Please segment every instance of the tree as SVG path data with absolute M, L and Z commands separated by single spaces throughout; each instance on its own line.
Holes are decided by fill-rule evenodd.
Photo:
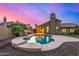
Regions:
M 10 25 L 9 27 L 11 28 L 12 32 L 15 36 L 19 36 L 20 33 L 24 33 L 24 30 L 27 29 L 27 25 L 21 23 L 17 21 L 16 23 Z

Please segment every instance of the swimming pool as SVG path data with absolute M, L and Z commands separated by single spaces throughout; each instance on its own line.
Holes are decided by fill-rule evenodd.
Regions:
M 52 41 L 54 41 L 53 37 L 50 35 L 32 35 L 34 36 L 30 36 L 27 41 L 27 43 L 35 43 L 46 44 Z M 26 39 L 27 39 L 27 38 L 26 37 Z
M 11 40 L 11 45 L 16 48 L 20 50 L 31 52 L 36 52 L 45 51 L 49 51 L 57 48 L 62 44 L 65 42 L 78 42 L 79 40 L 79 39 L 66 36 L 59 35 L 55 35 L 51 36 L 53 35 L 48 35 L 48 37 L 51 37 L 51 40 L 47 41 L 49 40 L 45 41 L 45 44 L 43 40 L 42 39 L 43 43 L 40 44 L 40 42 L 36 42 L 36 39 L 34 39 L 38 37 L 38 34 L 37 36 L 33 34 L 31 34 L 31 35 L 19 37 L 17 37 Z M 54 37 L 54 41 L 52 40 Z M 27 39 L 22 39 L 25 38 Z M 29 40 L 29 38 L 30 38 L 30 39 Z M 72 39 L 72 40 L 71 41 L 71 39 Z

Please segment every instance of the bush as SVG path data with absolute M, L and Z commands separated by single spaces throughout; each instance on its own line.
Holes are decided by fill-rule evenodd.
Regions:
M 73 35 L 75 33 L 68 33 L 69 35 Z
M 77 35 L 79 35 L 79 28 L 77 31 L 76 29 L 74 33 Z

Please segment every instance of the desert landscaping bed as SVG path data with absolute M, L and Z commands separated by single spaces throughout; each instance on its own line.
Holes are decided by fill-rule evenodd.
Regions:
M 3 55 L 8 56 L 79 56 L 79 42 L 69 42 L 67 43 L 68 42 L 64 43 L 58 48 L 50 51 L 44 52 L 37 52 L 39 53 L 35 52 L 27 52 L 15 49 L 16 48 L 12 47 L 10 43 L 9 43 L 4 46 L 0 48 L 0 56 L 5 56 Z

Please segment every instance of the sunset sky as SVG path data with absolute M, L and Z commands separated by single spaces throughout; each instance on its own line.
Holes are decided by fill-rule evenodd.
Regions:
M 33 26 L 36 24 L 41 24 L 50 20 L 50 13 L 54 12 L 56 15 L 58 19 L 62 20 L 62 22 L 75 23 L 79 24 L 79 4 L 75 3 L 77 4 L 63 4 L 59 3 L 61 4 L 57 3 L 58 4 L 53 3 L 49 4 L 49 3 L 47 4 L 45 3 L 46 4 L 42 3 L 37 4 L 39 3 L 35 4 L 29 3 L 30 4 L 24 3 L 26 4 L 21 3 L 13 4 L 14 3 L 11 3 L 7 4 L 0 4 L 0 22 L 2 22 L 2 19 L 5 15 L 7 17 L 8 21 L 14 21 L 19 20 L 19 21 L 24 23 L 27 24 L 31 24 Z

